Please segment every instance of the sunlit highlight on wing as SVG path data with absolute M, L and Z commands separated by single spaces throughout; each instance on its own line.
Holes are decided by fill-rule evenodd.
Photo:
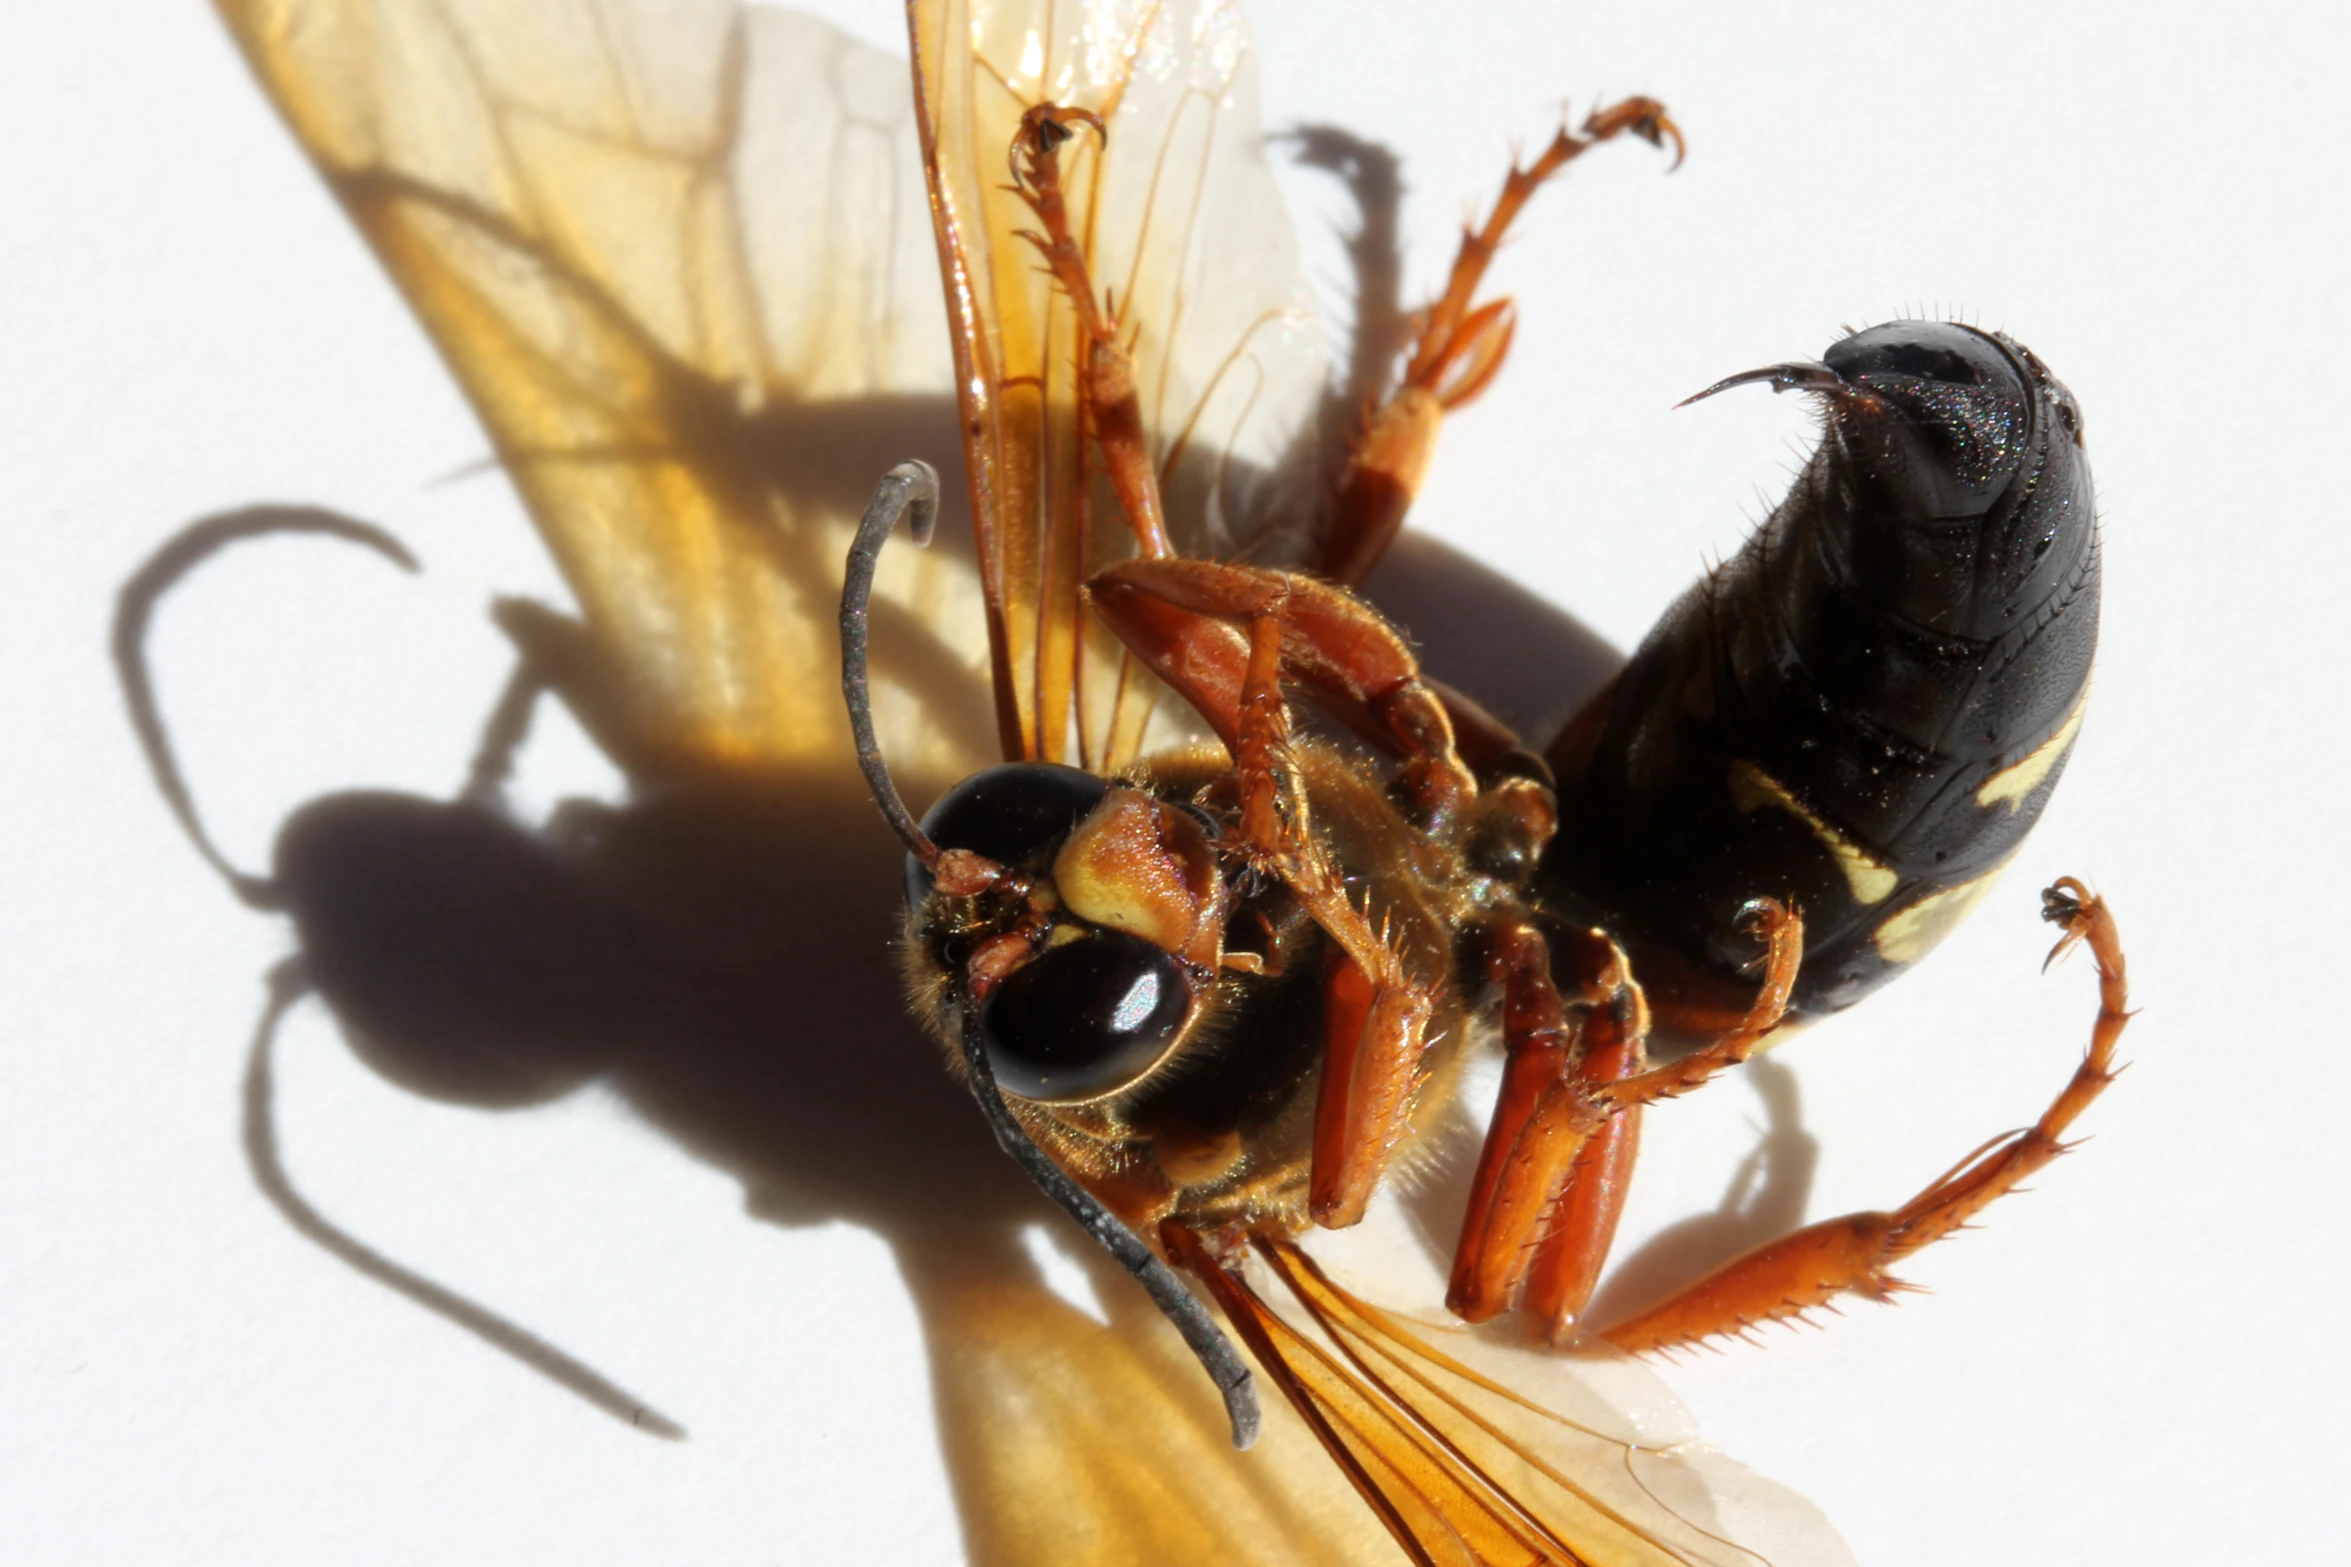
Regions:
M 1192 1356 L 1158 1313 L 1111 1278 L 1102 1282 L 1107 1325 L 1071 1308 L 1030 1279 L 970 1279 L 949 1288 L 942 1317 L 954 1330 L 933 1359 L 942 1436 L 962 1505 L 967 1551 L 983 1567 L 1136 1567 L 1140 1564 L 1211 1563 L 1226 1567 L 1402 1567 L 1403 1557 L 1298 1421 L 1275 1401 L 1258 1445 L 1245 1454 L 1232 1449 L 1225 1412 Z
M 614 758 L 640 779 L 684 771 L 768 771 L 798 758 L 846 754 L 829 625 L 848 531 L 874 478 L 908 455 L 945 456 L 949 374 L 904 66 L 808 17 L 740 10 L 728 0 L 433 4 L 423 0 L 219 0 L 258 76 L 451 363 L 578 600 L 580 625 L 544 617 L 521 626 L 531 651 Z M 966 681 L 979 613 L 959 566 L 912 556 L 883 576 L 877 681 L 919 686 L 923 720 L 884 737 L 904 768 L 945 773 L 969 762 L 977 715 L 948 690 Z
M 1147 430 L 1179 551 L 1280 562 L 1308 520 L 1309 429 L 1325 384 L 1322 342 L 1302 310 L 1288 219 L 1262 157 L 1247 36 L 1229 0 L 913 0 L 922 112 L 908 102 L 904 67 L 808 18 L 698 0 L 216 0 L 257 74 L 454 369 L 576 596 L 581 619 L 508 618 L 529 653 L 634 781 L 848 762 L 832 623 L 848 532 L 875 478 L 908 455 L 943 456 L 961 408 L 1002 751 L 1117 767 L 1142 747 L 1147 683 L 1085 616 L 1079 584 L 1129 544 L 1078 442 L 1072 313 L 1017 236 L 1031 215 L 1002 188 L 1021 110 L 1045 99 L 1101 112 L 1110 140 L 1070 144 L 1074 226 L 1136 362 Z M 1033 1285 L 962 1284 L 932 1346 L 972 1551 L 985 1562 L 1371 1562 L 1389 1548 L 1297 1426 L 1276 1418 L 1255 1454 L 1237 1457 L 1197 1368 L 1155 1314 L 1133 1312 L 1107 1330 L 1039 1311 Z M 1335 1286 L 1291 1246 L 1270 1251 L 1298 1306 L 1214 1272 L 1229 1313 L 1301 1404 L 1333 1458 L 1424 1562 L 1752 1563 L 1746 1522 L 1715 1522 L 1734 1488 L 1678 1447 L 1516 1393 L 1540 1372 L 1480 1370 L 1484 1341 L 1401 1323 Z M 897 553 L 875 600 L 874 670 L 883 747 L 902 774 L 961 775 L 988 743 L 974 703 L 983 604 L 959 561 Z M 1802 1533 L 1809 1510 L 1769 1487 L 1754 1509 Z M 1771 1546 L 1775 1567 L 1843 1559 Z M 936 288 L 945 263 L 951 330 L 939 333 Z
M 1280 559 L 1285 526 L 1302 530 L 1308 518 L 1297 485 L 1304 433 L 1324 383 L 1323 348 L 1304 309 L 1287 215 L 1263 159 L 1248 38 L 1236 8 L 1222 0 L 1048 6 L 916 0 L 912 7 L 928 167 L 949 292 L 978 542 L 991 605 L 996 678 L 1005 752 L 1117 767 L 1139 749 L 1149 703 L 1137 699 L 1145 679 L 1089 621 L 1077 589 L 1088 575 L 1129 550 L 1112 498 L 1079 443 L 1074 314 L 1019 235 L 1036 220 L 1007 183 L 1007 159 L 1023 110 L 1043 101 L 1093 110 L 1105 119 L 1107 139 L 1079 138 L 1064 151 L 1072 230 L 1134 356 L 1144 418 L 1179 553 Z
M 1445 1567 L 1659 1567 L 1758 1567 L 1851 1562 L 1840 1541 L 1808 1504 L 1742 1469 L 1677 1427 L 1612 1406 L 1605 1385 L 1617 1365 L 1496 1344 L 1479 1332 L 1410 1322 L 1365 1302 L 1339 1284 L 1293 1243 L 1260 1237 L 1252 1243 L 1265 1265 L 1203 1272 L 1229 1317 L 1362 1495 L 1417 1562 Z M 1627 1366 L 1621 1403 L 1638 1407 L 1646 1376 Z

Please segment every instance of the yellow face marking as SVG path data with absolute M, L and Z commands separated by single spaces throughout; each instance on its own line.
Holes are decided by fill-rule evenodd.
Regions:
M 2013 814 L 2068 753 L 2081 723 L 2087 699 L 2078 703 L 2071 714 L 2053 735 L 2022 759 L 1994 774 L 1975 793 L 1978 804 L 1987 808 L 2004 802 Z
M 1223 909 L 1216 859 L 1197 821 L 1132 788 L 1113 788 L 1064 841 L 1051 872 L 1065 906 L 1080 919 L 1131 934 L 1204 965 L 1214 966 L 1221 951 Z
M 1898 880 L 1894 871 L 1866 852 L 1798 801 L 1784 786 L 1754 764 L 1743 759 L 1732 762 L 1728 785 L 1734 805 L 1744 815 L 1766 807 L 1783 810 L 1802 821 L 1829 852 L 1848 882 L 1856 901 L 1866 906 L 1882 901 L 1894 891 Z
M 1872 938 L 1880 954 L 1890 965 L 1912 964 L 1941 942 L 1972 910 L 1997 880 L 2003 866 L 1951 887 L 1936 892 L 1888 918 L 1876 930 Z

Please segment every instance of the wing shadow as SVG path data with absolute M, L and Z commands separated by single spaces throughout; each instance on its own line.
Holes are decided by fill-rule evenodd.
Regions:
M 572 808 L 544 833 L 521 828 L 486 798 L 528 723 L 512 701 L 487 719 L 474 789 L 454 801 L 363 791 L 313 799 L 287 817 L 267 878 L 221 869 L 244 900 L 290 918 L 296 955 L 274 977 L 248 1065 L 245 1146 L 258 1188 L 305 1237 L 608 1414 L 668 1436 L 691 1411 L 660 1413 L 537 1335 L 373 1250 L 306 1202 L 278 1161 L 269 1067 L 277 1021 L 302 990 L 327 1004 L 359 1059 L 403 1091 L 481 1109 L 524 1112 L 593 1081 L 608 1084 L 680 1150 L 735 1179 L 751 1216 L 777 1225 L 856 1224 L 891 1246 L 924 1327 L 944 1448 L 973 1561 L 996 1567 L 1085 1560 L 1357 1561 L 1364 1546 L 1333 1521 L 1335 1474 L 1309 1447 L 1233 1460 L 1219 1406 L 1193 1363 L 1116 1268 L 1087 1256 L 1108 1327 L 1067 1306 L 1041 1279 L 1022 1232 L 1064 1221 L 1007 1159 L 909 1018 L 892 957 L 903 859 L 846 753 L 754 777 L 667 760 L 620 805 Z M 1408 533 L 1367 586 L 1371 599 L 1413 630 L 1430 668 L 1533 733 L 1608 677 L 1619 657 L 1576 619 L 1449 547 Z M 851 512 L 884 467 L 909 453 L 955 449 L 949 403 L 898 399 L 775 423 L 773 440 L 725 440 L 726 466 L 828 513 Z M 204 843 L 150 696 L 138 631 L 159 601 L 224 546 L 305 528 L 399 549 L 365 524 L 263 508 L 191 523 L 124 586 L 115 657 L 165 799 Z M 942 724 L 984 739 L 995 727 L 956 650 L 906 615 L 876 626 L 876 651 Z M 626 694 L 593 689 L 614 672 L 590 660 L 547 675 L 578 708 L 618 708 Z M 549 657 L 551 611 L 512 610 L 504 618 L 530 661 Z M 952 778 L 904 777 L 909 799 L 927 800 Z M 1393 235 L 1393 216 L 1365 210 L 1365 233 Z M 1188 1507 L 1153 1506 L 1180 1474 Z

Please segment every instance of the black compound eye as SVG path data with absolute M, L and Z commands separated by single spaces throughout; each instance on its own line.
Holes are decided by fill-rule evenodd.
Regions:
M 942 848 L 961 848 L 1018 868 L 1053 850 L 1107 793 L 1109 781 L 1076 768 L 1040 763 L 1012 763 L 989 768 L 964 779 L 939 798 L 922 820 L 923 831 Z M 934 886 L 930 875 L 911 854 L 906 861 L 905 884 L 909 909 L 919 908 Z
M 1112 1093 L 1139 1079 L 1162 1059 L 1183 1028 L 1191 1008 L 1190 988 L 1182 965 L 1166 950 L 1117 932 L 1100 932 L 1051 948 L 1006 978 L 986 1001 L 980 1019 L 983 1046 L 1003 1091 L 1023 1098 L 1052 1102 L 1078 1101 Z

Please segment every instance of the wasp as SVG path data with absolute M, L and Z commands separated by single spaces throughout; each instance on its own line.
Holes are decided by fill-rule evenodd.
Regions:
M 222 9 L 279 107 L 448 356 L 575 594 L 577 615 L 501 611 L 528 667 L 653 800 L 712 786 L 790 804 L 860 761 L 909 855 L 901 968 L 1002 1144 L 1143 1282 L 1215 1375 L 1236 1434 L 1251 1428 L 1254 1381 L 1170 1264 L 1207 1290 L 1388 1533 L 1422 1557 L 1457 1539 L 1482 1559 L 1705 1560 L 1722 1550 L 1700 1506 L 1657 1502 L 1654 1456 L 1515 1390 L 1539 1373 L 1377 1306 L 1300 1239 L 1349 1226 L 1423 1149 L 1471 1053 L 1499 1037 L 1510 1065 L 1448 1299 L 1461 1319 L 1519 1313 L 1543 1339 L 1569 1336 L 1613 1222 L 1642 1104 L 1698 1085 L 1774 1035 L 1907 962 L 2014 840 L 1959 830 L 1928 843 L 1864 825 L 1767 741 L 1810 694 L 1783 677 L 1744 727 L 1698 723 L 1690 737 L 1731 747 L 1714 812 L 1750 854 L 1733 868 L 1656 830 L 1703 771 L 1658 771 L 1635 729 L 1668 710 L 1641 690 L 1723 698 L 1795 663 L 1721 652 L 1704 608 L 1613 688 L 1629 730 L 1592 718 L 1536 749 L 1418 670 L 1408 640 L 1348 592 L 1394 537 L 1446 416 L 1488 388 L 1509 351 L 1511 307 L 1479 297 L 1486 259 L 1525 200 L 1595 145 L 1678 136 L 1659 105 L 1631 99 L 1576 125 L 1513 177 L 1374 407 L 1320 420 L 1326 366 L 1304 318 L 1248 98 L 1246 38 L 1230 5 L 912 6 L 915 80 L 812 21 L 772 13 L 326 8 L 234 3 Z M 1792 603 L 1777 571 L 1861 519 L 1966 488 L 1999 518 L 2028 457 L 2050 500 L 2056 570 L 2093 548 L 2086 469 L 2050 443 L 2059 388 L 2014 348 L 1955 329 L 1905 326 L 1773 377 L 1824 398 L 1843 454 L 1820 457 L 1822 493 L 1765 529 L 1787 547 L 1703 590 L 1728 609 Z M 1657 1343 L 1713 1332 L 1792 1267 L 1812 1270 L 1811 1299 L 1882 1284 L 1879 1269 L 2022 1178 L 2099 1086 L 2121 1013 L 2119 954 L 2098 905 L 2069 888 L 2051 905 L 2111 969 L 2100 1062 L 2035 1128 L 1941 1183 L 1899 1235 L 1834 1258 L 1818 1232 L 1692 1292 Z M 881 536 L 934 493 L 922 469 L 899 473 L 859 523 L 864 485 L 943 417 L 969 480 L 977 581 L 948 558 L 872 570 Z M 2073 703 L 2050 726 L 2026 703 L 1941 775 L 1946 792 L 2034 778 L 1978 811 L 2021 833 L 2062 761 Z M 1276 1522 L 1181 1443 L 1213 1550 L 1360 1560 L 1348 1524 Z M 1836 512 L 1824 497 L 1867 467 L 1873 438 L 1925 488 Z M 1807 850 L 1894 876 L 1883 897 L 1824 902 Z M 1614 822 L 1645 845 L 1619 886 L 1574 852 Z M 935 694 L 984 646 L 985 738 Z M 1099 1376 L 1076 1393 L 1152 1432 L 1183 1423 Z M 821 688 L 846 552 L 845 707 Z M 916 822 L 887 774 L 959 784 Z M 1643 1053 L 1654 1021 L 1697 1039 L 1696 1053 L 1656 1066 Z M 1102 1457 L 1066 1447 L 1011 1463 L 1035 1480 Z M 1828 586 L 1918 583 L 1873 563 Z M 807 478 L 863 465 L 855 496 Z M 893 159 L 918 151 L 925 180 L 908 192 Z M 617 862 L 626 835 L 604 827 L 588 848 Z M 2094 619 L 2094 559 L 2071 625 Z
M 1098 106 L 1025 97 L 979 28 L 918 38 L 918 82 L 934 123 L 993 100 L 1012 129 L 1009 183 L 981 187 L 930 144 L 933 191 L 950 278 L 974 275 L 970 234 L 1012 235 L 1035 250 L 1051 300 L 955 288 L 974 514 L 1001 624 L 1058 622 L 1073 650 L 1106 629 L 1117 696 L 1098 740 L 1056 678 L 1005 734 L 1011 762 L 966 779 L 915 822 L 870 734 L 862 610 L 875 550 L 898 517 L 936 504 L 928 472 L 894 473 L 866 516 L 843 605 L 845 689 L 876 799 L 909 850 L 907 965 L 915 1008 L 954 1055 L 1007 1147 L 1160 1298 L 1225 1393 L 1238 1444 L 1254 1432 L 1251 1384 L 1159 1262 L 1191 1269 L 1409 1551 L 1513 1511 L 1450 1468 L 1449 1424 L 1328 1392 L 1314 1351 L 1252 1287 L 1243 1261 L 1260 1255 L 1335 1338 L 1334 1307 L 1295 1237 L 1353 1225 L 1456 1088 L 1466 1050 L 1498 1034 L 1507 1064 L 1457 1243 L 1446 1305 L 1469 1322 L 1518 1311 L 1540 1339 L 1574 1336 L 1615 1232 L 1644 1106 L 1696 1090 L 1798 1020 L 1844 1007 L 1923 956 L 1983 893 L 2042 809 L 2077 732 L 2097 631 L 2099 544 L 2080 414 L 2069 392 L 2023 344 L 1961 325 L 1907 320 L 1850 334 L 1819 358 L 1734 375 L 1698 397 L 1757 382 L 1818 398 L 1823 434 L 1792 492 L 1738 553 L 1677 603 L 1619 676 L 1537 754 L 1466 698 L 1423 676 L 1405 639 L 1351 593 L 1399 525 L 1444 415 L 1487 387 L 1508 349 L 1509 304 L 1478 298 L 1485 264 L 1521 204 L 1572 158 L 1621 134 L 1680 141 L 1660 105 L 1642 98 L 1604 107 L 1511 175 L 1303 531 L 1312 542 L 1299 565 L 1194 557 L 1175 548 L 1159 483 L 1182 441 L 1141 409 L 1138 353 L 1068 192 L 1083 177 L 1104 181 L 1120 86 Z M 2029 1130 L 1993 1140 L 1897 1209 L 1839 1217 L 1771 1243 L 1630 1320 L 1597 1327 L 1619 1348 L 1662 1349 L 1899 1287 L 1889 1270 L 2043 1168 L 2110 1076 L 2127 1004 L 2119 939 L 2105 907 L 2069 878 L 2044 893 L 2043 914 L 2098 957 L 2102 1006 L 2086 1060 Z M 1120 724 L 1139 663 L 1211 731 L 1211 744 L 1139 757 Z M 1005 374 L 1015 319 L 1046 320 L 1066 305 L 1063 347 L 1031 328 L 1034 370 Z M 1402 1497 L 1430 1467 L 1458 1483 L 1432 1526 Z M 1095 526 L 1132 552 L 1076 580 Z M 1055 473 L 1055 431 L 1008 406 L 1032 396 L 1067 419 Z M 1355 743 L 1303 731 L 1297 704 L 1315 706 Z M 996 639 L 1000 691 L 1020 662 L 1008 633 Z M 1687 1042 L 1672 1061 L 1648 1060 L 1653 1031 Z M 1061 763 L 1066 728 L 1089 766 Z

